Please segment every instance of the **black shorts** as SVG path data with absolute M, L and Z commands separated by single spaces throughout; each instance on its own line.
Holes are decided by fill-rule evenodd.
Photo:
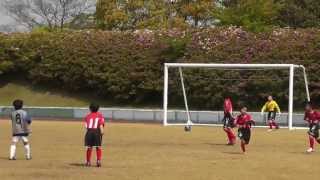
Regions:
M 276 111 L 269 111 L 268 114 L 268 118 L 267 116 L 268 120 L 275 120 L 276 118 Z
M 317 139 L 318 137 L 319 139 L 319 133 L 320 125 L 318 124 L 311 124 L 310 123 L 309 128 L 308 134 L 312 136 Z
M 88 130 L 85 136 L 85 146 L 92 147 L 97 146 L 95 147 L 101 146 L 102 142 L 102 136 L 100 132 L 100 130 L 96 129 L 98 130 Z
M 223 127 L 226 128 L 234 128 L 235 126 L 233 117 L 232 117 L 230 112 L 225 112 L 224 115 L 224 117 L 222 121 L 223 121 Z
M 239 136 L 240 140 L 244 140 L 246 144 L 249 144 L 251 136 L 251 129 L 249 128 L 239 128 L 238 131 L 238 138 Z

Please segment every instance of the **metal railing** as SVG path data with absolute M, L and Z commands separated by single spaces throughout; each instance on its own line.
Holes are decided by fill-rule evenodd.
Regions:
M 163 121 L 163 110 L 159 109 L 133 109 L 111 108 L 101 108 L 100 110 L 104 115 L 107 121 L 112 120 L 122 120 L 136 122 L 157 122 L 159 123 Z M 88 112 L 88 108 L 66 107 L 25 107 L 25 109 L 33 118 L 40 119 L 54 119 L 58 120 L 62 119 L 70 119 L 79 120 L 83 118 Z M 195 124 L 222 124 L 223 112 L 221 111 L 190 111 L 190 117 L 191 121 Z M 182 110 L 169 110 L 168 113 L 168 124 L 187 123 L 187 113 Z M 303 119 L 304 114 L 293 114 L 293 120 L 292 122 L 294 127 L 306 127 L 306 124 Z M 260 112 L 249 112 L 258 125 L 266 125 L 266 116 L 261 116 Z M 280 125 L 284 126 L 288 126 L 288 113 L 283 113 L 277 117 L 277 121 Z M 7 118 L 11 115 L 12 107 L 2 106 L 0 109 L 0 117 Z

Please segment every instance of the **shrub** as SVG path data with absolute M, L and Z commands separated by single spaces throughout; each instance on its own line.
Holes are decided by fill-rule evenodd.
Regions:
M 0 72 L 8 74 L 19 71 L 34 83 L 57 87 L 71 91 L 87 91 L 104 98 L 112 99 L 116 102 L 145 104 L 150 103 L 161 105 L 163 80 L 163 62 L 172 62 L 217 63 L 289 63 L 302 64 L 306 66 L 309 73 L 311 94 L 314 100 L 320 100 L 319 69 L 320 45 L 320 32 L 316 29 L 293 30 L 289 29 L 277 29 L 271 32 L 261 33 L 251 33 L 239 28 L 231 27 L 227 28 L 220 28 L 182 31 L 176 30 L 123 32 L 117 31 L 96 31 L 92 30 L 80 31 L 54 32 L 38 31 L 30 33 L 0 35 Z M 268 94 L 274 94 L 283 106 L 287 106 L 287 91 L 288 83 L 287 72 L 275 70 L 271 71 L 257 71 L 253 72 L 195 69 L 185 71 L 188 96 L 192 108 L 199 108 L 218 109 L 225 94 L 231 94 L 239 105 L 246 103 L 250 107 L 257 108 L 264 101 L 264 97 Z M 177 71 L 170 71 L 170 92 L 171 104 L 177 106 L 182 105 L 181 90 L 179 84 Z M 300 100 L 304 97 L 302 81 L 298 80 L 296 84 L 295 98 Z M 302 101 L 298 100 L 296 104 L 302 105 Z

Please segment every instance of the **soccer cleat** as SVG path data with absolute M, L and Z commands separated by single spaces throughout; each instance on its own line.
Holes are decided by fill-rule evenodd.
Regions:
M 31 155 L 30 157 L 26 157 L 26 160 L 31 160 L 32 159 Z
M 16 160 L 16 157 L 11 157 L 13 158 L 9 158 L 9 160 Z
M 191 126 L 185 126 L 184 130 L 187 132 L 191 132 Z
M 90 167 L 91 165 L 91 163 L 90 162 L 86 162 L 85 165 L 86 167 Z
M 101 167 L 101 161 L 98 160 L 97 163 L 97 167 Z
M 313 132 L 309 131 L 308 132 L 309 135 L 314 137 L 315 135 Z
M 310 153 L 314 152 L 314 149 L 312 148 L 308 148 L 310 149 L 306 149 L 308 150 L 305 152 Z

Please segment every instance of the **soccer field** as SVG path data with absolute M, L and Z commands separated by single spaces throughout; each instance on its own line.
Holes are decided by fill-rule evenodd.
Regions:
M 203 127 L 194 127 L 191 133 L 185 133 L 181 127 L 164 127 L 154 124 L 136 124 L 114 123 L 108 124 L 104 138 L 103 166 L 99 168 L 93 167 L 88 168 L 83 166 L 85 151 L 83 144 L 83 137 L 84 131 L 83 124 L 79 122 L 45 121 L 34 121 L 32 126 L 33 132 L 31 140 L 33 159 L 29 161 L 24 160 L 22 144 L 18 145 L 17 161 L 7 161 L 10 142 L 10 123 L 6 121 L 0 121 L 0 180 L 33 180 L 37 179 L 46 180 L 80 180 L 84 179 L 107 180 L 175 180 L 181 179 L 188 180 L 271 180 L 295 180 L 319 178 L 320 158 L 320 152 L 309 154 L 304 153 L 307 147 L 307 141 L 306 130 L 289 131 L 285 129 L 267 134 L 266 129 L 253 129 L 253 136 L 246 155 L 241 154 L 239 145 L 231 147 L 225 145 L 226 141 L 225 135 L 221 128 Z

